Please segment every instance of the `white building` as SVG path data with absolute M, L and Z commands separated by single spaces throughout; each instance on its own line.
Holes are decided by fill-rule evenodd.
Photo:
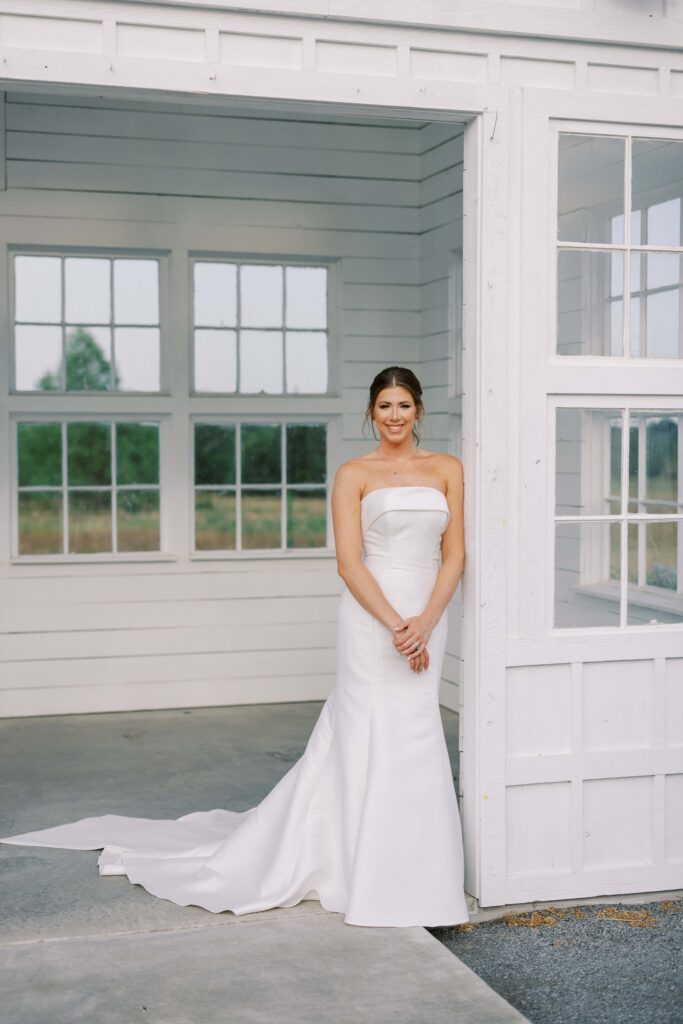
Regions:
M 430 424 L 424 445 L 461 454 L 466 470 L 467 569 L 452 616 L 442 702 L 461 711 L 462 789 L 468 889 L 483 906 L 683 887 L 683 0 L 530 0 L 523 2 L 288 0 L 273 9 L 258 0 L 0 0 L 3 87 L 0 214 L 2 587 L 0 714 L 17 716 L 325 698 L 333 683 L 337 578 L 326 499 L 336 465 L 365 449 L 360 434 L 369 381 L 383 365 L 408 364 L 423 381 Z

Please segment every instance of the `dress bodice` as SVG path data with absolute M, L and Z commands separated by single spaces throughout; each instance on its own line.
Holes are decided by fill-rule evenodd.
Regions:
M 431 569 L 438 564 L 441 538 L 448 524 L 450 515 L 445 495 L 435 487 L 425 486 L 398 486 L 380 488 L 369 492 L 361 501 L 361 521 L 365 561 L 387 564 L 396 568 L 416 568 Z

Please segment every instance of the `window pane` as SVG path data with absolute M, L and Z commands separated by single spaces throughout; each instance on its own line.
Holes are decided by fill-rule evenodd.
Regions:
M 240 334 L 240 391 L 244 393 L 283 393 L 283 355 L 282 351 L 283 339 L 282 333 L 277 331 L 266 331 L 242 330 Z
M 641 216 L 632 240 L 636 244 L 681 246 L 681 198 L 683 194 L 683 141 L 634 139 L 632 145 L 632 204 L 635 209 L 646 211 L 647 216 Z
M 324 490 L 308 491 L 289 490 L 287 494 L 287 548 L 315 548 L 326 547 L 326 494 Z
M 677 588 L 677 536 L 679 528 L 679 524 L 675 522 L 642 524 L 646 539 L 646 585 L 664 588 L 675 592 Z
M 110 263 L 107 259 L 89 258 L 72 258 L 67 257 L 64 261 L 65 293 L 65 321 L 71 324 L 109 324 L 111 320 Z
M 673 254 L 653 253 L 633 253 L 631 257 L 631 290 L 629 334 L 631 355 L 635 357 L 664 358 L 678 358 L 683 356 L 683 339 L 680 322 L 680 297 L 683 278 L 683 258 Z
M 281 459 L 281 429 L 280 425 L 246 424 L 241 427 L 241 466 L 242 482 L 247 484 L 264 483 L 280 483 L 282 478 Z
M 274 489 L 263 491 L 242 491 L 242 549 L 272 549 L 281 547 L 281 491 Z
M 212 327 L 235 326 L 237 322 L 237 269 L 234 264 L 218 263 L 194 263 L 194 324 L 198 326 Z
M 237 391 L 237 376 L 236 331 L 230 330 L 196 329 L 194 336 L 194 392 L 218 392 L 225 393 Z
M 641 253 L 640 258 L 642 269 L 641 279 L 642 283 L 641 287 L 648 290 L 668 288 L 680 289 L 683 278 L 681 263 L 681 257 L 675 254 L 659 253 Z M 637 254 L 634 254 L 631 259 L 637 263 Z
M 159 328 L 116 328 L 115 333 L 115 361 L 119 390 L 136 391 L 158 391 L 160 387 L 160 361 Z
M 240 314 L 241 324 L 248 327 L 277 327 L 283 325 L 283 268 L 279 266 L 242 265 L 240 269 Z
M 114 320 L 118 324 L 155 325 L 159 323 L 159 263 L 155 260 L 131 259 L 115 259 L 113 268 L 114 278 Z
M 61 261 L 60 257 L 42 256 L 23 256 L 17 255 L 14 262 L 15 274 L 15 320 L 33 323 L 61 323 L 62 317 L 61 299 L 62 295 L 61 272 Z
M 326 427 L 322 424 L 287 424 L 286 429 L 287 459 L 287 483 L 324 483 L 326 479 Z
M 623 243 L 624 189 L 624 140 L 597 136 L 561 134 L 559 138 L 559 155 L 558 238 L 567 241 L 610 243 Z M 622 221 L 611 220 L 620 216 Z
M 117 493 L 117 536 L 118 550 L 124 552 L 147 551 L 159 551 L 160 545 L 159 491 L 124 490 Z
M 31 492 L 19 494 L 18 511 L 19 555 L 58 554 L 63 552 L 62 521 L 62 493 Z
M 234 550 L 236 546 L 236 499 L 234 491 L 200 491 L 195 494 L 195 550 Z
M 109 424 L 90 422 L 67 423 L 67 450 L 68 482 L 70 486 L 94 486 L 109 485 L 111 481 L 111 433 Z
M 556 413 L 556 515 L 597 515 L 609 514 L 608 495 L 619 498 L 621 486 L 620 450 L 621 442 L 621 412 L 617 410 L 600 410 L 557 408 Z
M 558 252 L 558 299 L 557 352 L 564 355 L 622 355 L 623 286 L 623 254 L 618 252 L 563 251 Z
M 112 551 L 111 510 L 111 491 L 76 491 L 69 491 L 69 553 L 85 553 L 108 552 Z
M 63 386 L 61 373 L 62 363 L 62 328 L 54 326 L 29 325 L 16 325 L 15 330 L 15 368 L 16 390 L 60 390 Z
M 66 386 L 68 390 L 110 390 L 112 385 L 111 374 L 111 329 L 106 327 L 76 327 L 68 330 L 66 341 Z
M 234 485 L 236 481 L 235 442 L 237 429 L 232 425 L 204 424 L 195 424 L 195 485 Z
M 286 325 L 291 328 L 312 328 L 327 329 L 327 268 L 307 267 L 286 267 Z
M 327 391 L 327 334 L 320 332 L 290 332 L 286 333 L 286 376 L 288 393 L 320 393 Z
M 631 453 L 632 457 L 630 494 L 635 497 L 642 495 L 650 499 L 679 502 L 678 458 L 678 423 L 683 416 L 664 412 L 646 412 L 638 410 L 631 413 L 631 424 L 632 438 Z M 638 467 L 638 437 L 639 425 L 641 430 L 646 429 L 645 452 L 646 467 Z M 646 477 L 642 481 L 643 470 Z M 641 477 L 640 485 L 638 479 L 639 473 Z
M 555 556 L 555 626 L 559 628 L 572 627 L 620 626 L 619 565 L 619 536 L 613 523 L 561 523 L 556 525 Z
M 628 474 L 628 492 L 629 498 L 637 497 L 638 493 L 639 454 L 638 439 L 638 427 L 633 425 L 633 416 L 629 428 Z M 637 507 L 631 508 L 632 503 L 629 502 L 629 511 L 637 511 Z
M 116 445 L 117 483 L 121 485 L 142 484 L 157 484 L 159 480 L 159 428 L 157 424 L 127 423 L 118 422 L 116 426 Z
M 17 427 L 18 441 L 18 486 L 60 486 L 62 482 L 62 456 L 61 425 L 57 423 L 19 423 Z
M 629 577 L 634 585 L 629 588 L 627 614 L 628 625 L 659 623 L 673 623 L 683 621 L 683 595 L 676 593 L 678 582 L 677 569 L 678 539 L 681 528 L 680 523 L 651 523 L 629 524 Z M 640 561 L 641 575 L 639 580 L 637 568 Z
M 609 524 L 609 570 L 608 575 L 610 580 L 620 581 L 621 577 L 620 552 L 621 550 L 621 524 L 614 522 Z

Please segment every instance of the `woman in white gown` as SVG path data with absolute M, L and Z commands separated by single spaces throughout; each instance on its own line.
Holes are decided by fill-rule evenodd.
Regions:
M 370 926 L 449 926 L 469 921 L 464 892 L 461 825 L 439 709 L 438 694 L 447 633 L 446 607 L 460 580 L 464 565 L 462 465 L 457 458 L 417 448 L 417 423 L 424 413 L 419 382 L 410 370 L 391 366 L 377 375 L 371 386 L 368 413 L 378 433 L 379 446 L 366 455 L 343 464 L 335 477 L 332 502 L 338 567 L 345 584 L 338 615 L 336 685 L 323 707 L 303 755 L 258 805 L 242 813 L 218 809 L 191 813 L 176 820 L 139 819 L 112 814 L 2 839 L 3 843 L 71 849 L 103 849 L 98 862 L 100 874 L 122 874 L 156 896 L 179 904 L 244 914 L 318 898 L 326 910 L 342 913 L 347 924 Z

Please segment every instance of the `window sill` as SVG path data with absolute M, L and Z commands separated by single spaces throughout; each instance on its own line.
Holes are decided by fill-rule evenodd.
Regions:
M 683 612 L 683 595 L 677 595 L 651 587 L 641 588 L 629 585 L 627 589 L 628 605 L 674 614 Z M 577 593 L 613 601 L 618 606 L 620 598 L 620 592 L 618 584 L 608 583 L 577 586 L 575 589 Z
M 117 554 L 107 553 L 87 555 L 55 555 L 15 556 L 10 558 L 10 564 L 19 566 L 24 565 L 89 564 L 102 563 L 108 564 L 172 562 L 178 561 L 178 556 L 168 553 L 144 552 L 132 553 Z
M 317 559 L 330 559 L 335 557 L 336 553 L 334 549 L 327 548 L 307 549 L 272 550 L 266 549 L 240 551 L 192 552 L 189 557 L 191 561 L 229 561 L 276 560 Z

